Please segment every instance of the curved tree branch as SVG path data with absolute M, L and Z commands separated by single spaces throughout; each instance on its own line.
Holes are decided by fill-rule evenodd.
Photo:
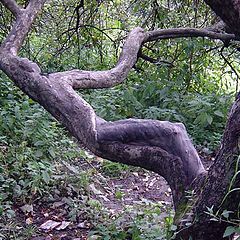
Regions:
M 16 2 L 15 0 L 1 0 L 0 2 L 8 9 L 9 9 L 14 16 L 17 17 L 21 14 L 22 9 L 20 7 Z
M 136 28 L 131 31 L 128 37 L 125 42 L 121 55 L 118 62 L 115 67 L 109 70 L 103 71 L 88 71 L 74 70 L 62 72 L 54 73 L 50 74 L 49 77 L 54 79 L 58 79 L 58 81 L 64 81 L 70 84 L 76 89 L 101 88 L 107 88 L 112 87 L 123 82 L 129 72 L 137 61 L 139 51 L 140 51 L 142 44 L 148 42 L 163 39 L 175 38 L 190 37 L 208 37 L 214 39 L 218 39 L 224 41 L 239 40 L 234 34 L 218 33 L 212 30 L 204 29 L 189 28 L 167 29 L 163 29 L 146 32 L 141 28 Z
M 58 81 L 63 81 L 67 82 L 72 85 L 75 89 L 79 88 L 83 89 L 88 88 L 108 88 L 116 85 L 124 81 L 129 72 L 132 68 L 136 62 L 138 57 L 138 52 L 141 47 L 143 40 L 145 36 L 144 30 L 140 28 L 136 28 L 131 31 L 123 47 L 121 55 L 118 62 L 115 67 L 109 70 L 103 71 L 87 71 L 75 70 L 69 71 L 50 74 L 49 77 L 54 79 L 58 79 Z
M 194 180 L 205 171 L 197 152 L 191 142 L 183 125 L 164 121 L 142 120 L 131 119 L 112 122 L 107 122 L 96 116 L 94 111 L 91 106 L 78 95 L 74 90 L 78 88 L 108 88 L 120 83 L 124 80 L 131 69 L 137 61 L 139 52 L 143 43 L 168 38 L 191 37 L 209 37 L 214 39 L 227 40 L 236 40 L 235 34 L 222 34 L 204 29 L 197 29 L 189 28 L 158 30 L 152 31 L 145 33 L 143 29 L 136 28 L 130 32 L 123 47 L 119 60 L 115 67 L 109 70 L 103 71 L 84 71 L 76 70 L 54 73 L 47 75 L 43 75 L 37 65 L 27 59 L 17 57 L 17 52 L 21 46 L 25 37 L 30 30 L 31 25 L 37 14 L 43 6 L 45 0 L 36 1 L 32 0 L 24 11 L 17 18 L 12 30 L 4 43 L 0 46 L 0 67 L 25 93 L 38 102 L 66 127 L 71 133 L 74 136 L 93 152 L 100 156 L 111 160 L 142 167 L 157 172 L 167 180 L 171 187 L 176 208 L 180 199 L 186 190 L 188 190 Z
M 178 201 L 196 176 L 200 173 L 205 171 L 195 149 L 187 135 L 185 128 L 181 125 L 158 121 L 146 120 L 128 120 L 113 122 L 106 122 L 98 118 L 91 106 L 80 97 L 73 89 L 71 84 L 67 81 L 60 81 L 55 77 L 41 75 L 40 70 L 37 65 L 26 59 L 19 58 L 5 52 L 1 57 L 0 67 L 26 93 L 32 98 L 37 101 L 65 126 L 77 139 L 81 141 L 93 152 L 100 156 L 115 161 L 126 163 L 130 165 L 140 166 L 158 173 L 165 177 L 171 186 L 176 207 Z M 131 68 L 126 65 L 129 58 L 125 56 L 123 51 L 119 61 L 119 65 L 122 70 L 127 69 L 123 75 Z M 127 44 L 124 48 L 126 53 L 135 51 L 135 55 L 131 57 L 132 64 L 136 60 L 138 48 L 133 51 L 128 48 L 134 36 L 130 34 Z
M 26 36 L 30 30 L 32 24 L 36 17 L 39 13 L 43 6 L 46 1 L 47 0 L 37 0 L 39 1 L 31 0 L 29 3 L 26 9 L 23 9 L 18 11 L 16 2 L 13 0 L 10 1 L 6 0 L 1 0 L 1 2 L 4 2 L 10 9 L 10 6 L 13 12 L 17 11 L 18 13 L 18 17 L 17 17 L 12 29 L 5 41 L 1 44 L 0 51 L 4 51 L 11 52 L 11 54 L 16 55 L 18 51 L 21 47 Z
M 220 33 L 214 31 L 214 29 L 210 30 L 209 29 L 209 28 L 200 29 L 196 28 L 175 28 L 171 29 L 162 29 L 151 31 L 149 31 L 146 35 L 146 39 L 145 37 L 144 42 L 157 41 L 155 40 L 166 39 L 174 38 L 191 37 L 208 37 L 212 39 L 218 39 L 224 41 L 236 40 L 240 40 L 240 38 L 237 38 L 234 34 Z

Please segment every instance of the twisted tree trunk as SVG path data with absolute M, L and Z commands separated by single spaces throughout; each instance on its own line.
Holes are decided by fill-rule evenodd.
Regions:
M 129 72 L 137 61 L 139 51 L 143 43 L 161 39 L 181 37 L 208 37 L 224 41 L 237 40 L 236 30 L 230 34 L 217 32 L 207 29 L 201 29 L 187 28 L 158 30 L 147 32 L 140 28 L 133 29 L 127 38 L 118 62 L 114 68 L 104 71 L 88 71 L 74 70 L 46 75 L 42 73 L 38 65 L 27 59 L 18 57 L 17 53 L 30 29 L 33 22 L 38 13 L 42 8 L 46 0 L 30 0 L 26 9 L 21 8 L 14 0 L 0 0 L 12 13 L 16 19 L 12 29 L 5 41 L 0 45 L 0 69 L 8 75 L 20 89 L 40 104 L 65 126 L 73 136 L 78 139 L 95 154 L 110 160 L 141 167 L 155 172 L 164 177 L 171 187 L 176 214 L 175 220 L 179 227 L 178 239 L 187 239 L 191 236 L 196 240 L 215 239 L 221 239 L 228 223 L 210 221 L 211 217 L 204 213 L 207 207 L 214 206 L 216 210 L 236 210 L 239 206 L 239 191 L 226 195 L 229 188 L 239 187 L 239 175 L 231 182 L 236 170 L 237 158 L 239 151 L 238 143 L 240 130 L 239 117 L 239 97 L 235 102 L 230 113 L 220 150 L 214 164 L 207 174 L 196 151 L 190 140 L 183 124 L 163 121 L 132 119 L 108 122 L 98 117 L 90 105 L 76 93 L 74 89 L 99 88 L 108 88 L 123 82 Z M 189 201 L 186 195 L 186 191 L 193 191 L 193 200 Z M 229 21 L 227 27 L 231 26 Z

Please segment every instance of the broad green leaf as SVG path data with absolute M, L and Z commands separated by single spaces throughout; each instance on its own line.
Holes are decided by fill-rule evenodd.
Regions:
M 35 152 L 35 156 L 38 158 L 43 156 L 43 152 L 40 150 L 38 150 Z
M 221 111 L 217 110 L 215 111 L 214 112 L 215 115 L 220 117 L 224 117 L 224 115 Z
M 225 231 L 223 237 L 227 237 L 230 236 L 236 232 L 236 228 L 232 226 L 228 226 Z
M 50 181 L 50 177 L 47 171 L 44 171 L 42 174 L 43 179 L 46 184 L 48 184 Z
M 206 119 L 209 125 L 211 125 L 213 121 L 213 120 L 212 116 L 211 116 L 207 114 L 206 117 Z

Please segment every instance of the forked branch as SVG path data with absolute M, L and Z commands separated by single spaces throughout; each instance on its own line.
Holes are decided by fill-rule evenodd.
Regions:
M 21 13 L 22 9 L 21 8 L 16 2 L 15 0 L 1 0 L 2 4 L 9 10 L 10 10 L 12 14 L 16 17 L 18 17 Z
M 17 55 L 18 50 L 20 49 L 25 39 L 31 28 L 32 24 L 36 17 L 39 13 L 43 6 L 46 1 L 47 0 L 30 0 L 30 1 L 26 9 L 20 9 L 15 0 L 0 0 L 15 16 L 17 16 L 16 20 L 12 28 L 12 29 L 5 40 L 1 45 L 0 48 L 0 52 L 6 51 L 14 55 Z
M 37 65 L 26 59 L 20 58 L 16 55 L 22 44 L 26 35 L 30 30 L 32 23 L 43 6 L 46 0 L 31 0 L 28 5 L 17 18 L 15 23 L 9 35 L 0 48 L 0 68 L 27 94 L 38 102 L 66 127 L 78 140 L 82 142 L 93 152 L 100 156 L 111 160 L 142 167 L 156 172 L 163 176 L 171 186 L 174 199 L 176 205 L 179 200 L 195 178 L 205 171 L 197 152 L 191 142 L 183 125 L 164 121 L 142 120 L 131 119 L 112 122 L 105 121 L 97 117 L 91 106 L 74 91 L 74 89 L 95 88 L 109 88 L 124 81 L 130 71 L 138 59 L 138 54 L 143 44 L 150 41 L 168 38 L 191 37 L 209 37 L 214 39 L 227 40 L 236 40 L 235 34 L 224 34 L 204 29 L 183 28 L 177 29 L 158 30 L 147 32 L 140 28 L 136 28 L 129 33 L 122 50 L 120 57 L 116 66 L 109 70 L 103 71 L 86 71 L 76 70 L 54 73 L 47 75 L 43 75 Z
M 50 78 L 57 79 L 60 81 L 67 82 L 75 89 L 102 88 L 109 88 L 121 83 L 124 81 L 129 72 L 137 61 L 138 54 L 143 44 L 148 42 L 153 41 L 164 39 L 174 38 L 191 37 L 206 37 L 214 39 L 218 39 L 222 41 L 239 40 L 234 34 L 220 33 L 208 29 L 184 28 L 163 29 L 146 32 L 140 28 L 136 28 L 130 32 L 128 37 L 125 42 L 121 55 L 118 62 L 115 67 L 109 70 L 103 71 L 88 71 L 74 70 L 63 72 L 54 73 L 49 75 Z

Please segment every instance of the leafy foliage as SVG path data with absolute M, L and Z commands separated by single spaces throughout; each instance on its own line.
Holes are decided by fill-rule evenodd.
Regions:
M 209 93 L 205 94 L 187 93 L 183 93 L 175 90 L 169 86 L 162 86 L 162 83 L 152 79 L 143 84 L 135 83 L 118 87 L 112 90 L 101 90 L 87 93 L 86 97 L 91 103 L 100 116 L 108 120 L 116 120 L 124 118 L 143 118 L 173 121 L 176 122 L 183 122 L 186 126 L 192 137 L 196 143 L 203 146 L 205 145 L 213 149 L 218 145 L 225 125 L 227 114 L 233 98 L 232 94 L 223 94 Z M 170 81 L 168 85 L 172 85 Z
M 76 146 L 73 141 L 68 138 L 63 130 L 59 128 L 57 124 L 46 112 L 30 99 L 22 94 L 3 74 L 0 83 L 1 94 L 0 99 L 1 104 L 0 121 L 0 198 L 0 202 L 9 203 L 0 208 L 2 214 L 4 209 L 8 209 L 12 201 L 18 201 L 25 202 L 32 201 L 35 197 L 48 193 L 50 187 L 53 183 L 52 175 L 56 170 L 53 164 L 53 160 L 73 158 L 77 155 Z
M 84 150 L 80 150 L 63 129 L 38 105 L 17 89 L 7 77 L 0 72 L 0 214 L 5 219 L 13 219 L 15 215 L 14 206 L 28 204 L 43 198 L 51 199 L 63 194 L 69 219 L 76 220 L 82 214 L 92 220 L 93 228 L 89 239 L 165 239 L 170 239 L 171 230 L 175 230 L 171 213 L 162 219 L 160 213 L 168 211 L 161 205 L 144 204 L 140 206 L 126 207 L 123 215 L 119 214 L 113 218 L 99 202 L 92 198 L 88 188 L 96 171 L 86 171 L 70 165 L 71 161 L 80 158 L 89 158 Z M 124 118 L 143 118 L 183 122 L 196 144 L 213 150 L 218 146 L 226 120 L 228 110 L 236 90 L 238 77 L 232 70 L 231 66 L 235 67 L 238 54 L 235 45 L 225 49 L 222 42 L 203 39 L 173 39 L 143 45 L 143 53 L 156 60 L 153 65 L 140 59 L 124 84 L 108 90 L 89 90 L 79 92 L 94 108 L 99 115 L 108 120 L 116 120 Z M 114 66 L 128 31 L 137 26 L 150 30 L 157 28 L 190 27 L 202 27 L 214 24 L 216 20 L 207 7 L 198 1 L 147 1 L 85 1 L 83 6 L 80 1 L 73 0 L 61 2 L 53 0 L 48 2 L 21 51 L 21 55 L 39 63 L 44 72 L 62 71 L 75 68 L 94 70 L 108 69 Z M 0 28 L 0 42 L 4 39 L 14 19 L 1 5 L 0 21 L 3 23 Z M 129 171 L 128 167 L 103 161 L 102 166 L 102 173 L 115 178 L 123 171 Z M 239 231 L 237 225 L 226 229 L 225 236 Z M 23 235 L 30 236 L 35 230 L 29 227 Z M 123 195 L 119 190 L 115 195 L 120 201 Z M 230 67 L 225 58 L 232 62 Z M 226 219 L 226 213 L 222 218 Z
M 94 230 L 89 233 L 89 239 L 115 239 L 124 240 L 129 238 L 134 240 L 149 239 L 157 239 L 166 240 L 170 239 L 172 235 L 171 233 L 173 226 L 173 218 L 170 210 L 161 204 L 155 204 L 143 203 L 134 207 L 126 207 L 123 214 L 120 214 L 112 219 L 107 220 L 103 223 L 97 226 Z M 163 219 L 162 214 L 162 210 L 166 216 Z M 128 216 L 128 219 L 125 217 Z

